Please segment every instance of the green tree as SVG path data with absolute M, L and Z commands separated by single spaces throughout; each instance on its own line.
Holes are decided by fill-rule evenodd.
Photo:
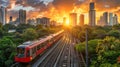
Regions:
M 15 26 L 10 24 L 7 24 L 2 27 L 4 31 L 8 32 L 9 29 L 16 29 L 16 27 Z
M 112 31 L 108 32 L 108 36 L 112 36 L 118 38 L 120 38 L 120 32 L 117 30 L 110 30 Z
M 31 29 L 33 28 L 30 28 L 26 29 L 23 33 L 23 38 L 27 41 L 36 39 L 38 36 L 38 35 L 36 31 L 37 30 Z
M 10 57 L 12 57 L 15 56 L 15 53 L 14 52 L 15 52 L 16 45 L 13 43 L 13 41 L 9 38 L 8 37 L 4 37 L 0 40 L 0 45 L 1 47 L 0 47 L 0 59 L 2 60 L 0 61 L 1 63 L 0 63 L 1 66 L 4 66 L 5 65 L 6 67 L 9 67 L 9 66 L 6 66 L 6 63 L 8 63 L 8 65 L 12 64 L 12 63 L 14 59 Z M 9 60 L 11 61 L 8 63 Z M 11 63 L 9 64 L 9 63 Z M 13 53 L 14 53 L 14 54 Z

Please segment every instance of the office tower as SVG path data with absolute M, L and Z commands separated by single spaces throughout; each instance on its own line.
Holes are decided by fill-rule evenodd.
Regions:
M 113 13 L 109 13 L 109 25 L 112 26 L 113 26 Z
M 93 1 L 92 3 L 91 1 L 90 5 L 89 9 L 90 7 L 89 12 L 89 25 L 91 26 L 95 26 L 96 24 L 96 16 L 95 5 Z
M 12 16 L 10 16 L 9 19 L 9 24 L 13 24 Z
M 50 18 L 44 17 L 42 19 L 41 17 L 40 24 L 46 26 L 50 26 Z
M 84 24 L 84 15 L 82 13 L 79 18 L 80 23 L 79 21 L 80 26 L 83 26 Z
M 103 22 L 104 19 L 103 16 L 100 16 L 100 20 L 99 18 L 97 25 L 100 26 L 104 26 L 105 24 Z
M 113 25 L 119 24 L 118 23 L 118 16 L 115 14 L 113 18 Z
M 36 23 L 35 19 L 28 19 L 27 22 L 27 24 L 34 25 L 35 27 Z
M 36 24 L 40 24 L 41 22 L 41 18 L 36 18 Z
M 12 18 L 12 16 L 10 16 L 9 22 L 13 21 Z
M 21 10 L 23 9 L 19 10 L 19 23 L 22 24 L 26 24 L 26 10 Z
M 7 14 L 7 9 L 5 7 L 1 6 L 0 9 L 0 24 L 1 22 L 4 26 L 7 22 L 6 23 Z
M 103 22 L 105 26 L 108 25 L 108 12 L 104 12 L 103 15 Z
M 70 25 L 75 26 L 77 25 L 77 13 L 70 13 L 69 19 L 70 21 Z

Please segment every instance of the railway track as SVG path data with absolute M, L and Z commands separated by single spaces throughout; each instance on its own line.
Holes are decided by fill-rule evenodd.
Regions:
M 41 54 L 40 58 L 36 59 L 38 60 L 33 63 L 28 64 L 30 65 L 24 66 L 25 65 L 21 66 L 13 66 L 16 67 L 24 67 L 22 66 L 27 67 L 86 67 L 85 64 L 85 62 L 83 56 L 78 54 L 79 53 L 75 51 L 74 48 L 75 44 L 74 41 L 70 35 L 65 34 L 58 42 L 53 45 L 55 46 L 53 46 L 42 55 Z
M 62 41 L 51 53 L 46 59 L 47 60 L 42 61 L 44 62 L 40 64 L 39 67 L 53 67 L 56 62 L 58 59 L 58 58 L 61 54 L 61 51 L 62 53 L 65 46 L 67 44 L 63 42 L 67 39 L 65 38 L 66 39 Z
M 38 67 L 85 67 L 85 65 L 83 61 L 84 60 L 83 57 L 80 56 L 80 58 L 78 54 L 74 49 L 75 42 L 74 44 L 73 40 L 74 41 L 72 38 L 68 38 L 71 37 L 69 35 L 65 35 L 65 38 L 62 42 L 61 40 L 61 44 L 60 42 L 57 47 L 49 54 L 51 55 L 48 55 L 42 63 L 40 63 Z

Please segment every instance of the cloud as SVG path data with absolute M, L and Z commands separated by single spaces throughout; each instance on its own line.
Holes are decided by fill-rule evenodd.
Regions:
M 75 9 L 75 6 L 77 10 L 75 11 L 82 13 L 88 13 L 89 9 L 89 6 L 90 0 L 0 0 L 0 5 L 4 5 L 8 7 L 8 9 L 10 9 L 12 10 L 8 13 L 11 15 L 12 15 L 11 11 L 13 11 L 14 13 L 16 6 L 23 8 L 24 9 L 26 9 L 28 7 L 32 9 L 28 10 L 28 13 L 30 13 L 29 15 L 30 19 L 32 17 L 39 17 L 36 15 L 42 16 L 46 16 L 54 18 L 61 17 L 65 15 L 63 14 L 68 14 Z M 120 13 L 120 8 L 119 10 L 120 4 L 120 0 L 91 0 L 95 2 L 95 8 L 97 12 L 102 12 L 100 13 L 107 11 L 114 12 L 118 14 Z M 15 13 L 17 13 L 16 11 Z

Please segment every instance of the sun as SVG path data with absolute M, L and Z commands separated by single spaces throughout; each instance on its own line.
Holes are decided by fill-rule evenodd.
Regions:
M 68 17 L 64 22 L 65 27 L 66 26 L 70 26 Z

